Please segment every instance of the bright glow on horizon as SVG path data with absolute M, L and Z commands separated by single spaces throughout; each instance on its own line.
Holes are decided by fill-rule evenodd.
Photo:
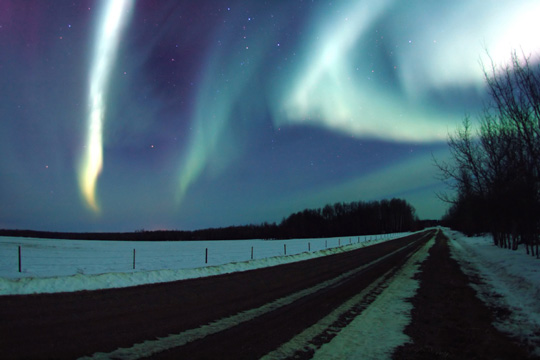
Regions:
M 79 174 L 79 184 L 81 192 L 87 204 L 93 211 L 98 212 L 99 208 L 96 197 L 96 187 L 97 179 L 102 170 L 103 164 L 103 126 L 105 115 L 106 94 L 109 81 L 110 72 L 113 65 L 118 46 L 121 31 L 128 19 L 128 15 L 134 3 L 133 0 L 110 0 L 105 3 L 102 15 L 102 20 L 99 26 L 95 42 L 94 54 L 90 74 L 90 81 L 88 103 L 88 125 L 85 151 L 81 163 Z

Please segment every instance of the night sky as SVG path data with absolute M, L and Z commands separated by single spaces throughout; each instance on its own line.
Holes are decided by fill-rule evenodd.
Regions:
M 448 158 L 446 139 L 467 114 L 478 115 L 486 98 L 481 62 L 486 60 L 486 49 L 497 64 L 505 64 L 514 48 L 533 54 L 539 50 L 540 2 L 531 0 L 349 1 L 209 1 L 127 1 L 0 0 L 0 228 L 64 231 L 131 231 L 139 229 L 191 229 L 278 221 L 293 212 L 337 202 L 366 201 L 397 197 L 410 201 L 420 218 L 439 218 L 447 208 L 434 193 L 446 189 L 437 178 L 431 157 Z

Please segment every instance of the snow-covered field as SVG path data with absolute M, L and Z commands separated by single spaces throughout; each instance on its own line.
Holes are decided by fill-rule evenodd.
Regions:
M 461 233 L 445 229 L 445 234 L 451 239 L 450 244 L 452 255 L 460 264 L 463 270 L 470 276 L 477 277 L 482 281 L 478 284 L 472 284 L 481 299 L 493 307 L 510 310 L 510 314 L 502 312 L 495 324 L 499 330 L 508 333 L 529 344 L 534 351 L 536 355 L 540 356 L 540 261 L 526 254 L 523 247 L 516 251 L 501 248 L 494 246 L 491 236 L 473 237 L 467 237 Z
M 373 235 L 369 236 L 319 239 L 174 242 L 134 242 L 55 240 L 27 238 L 0 237 L 0 295 L 88 290 L 132 286 L 222 274 L 288 263 L 352 250 L 410 234 L 404 233 L 390 236 Z M 536 354 L 540 356 L 540 261 L 526 254 L 523 248 L 513 251 L 496 247 L 489 236 L 469 238 L 456 231 L 444 229 L 445 234 L 451 239 L 450 246 L 452 254 L 467 274 L 481 281 L 472 285 L 482 300 L 492 306 L 510 311 L 501 311 L 495 325 L 502 331 L 510 334 L 529 344 Z M 395 312 L 382 314 L 367 311 L 364 316 L 381 316 L 369 320 L 355 321 L 342 330 L 342 334 L 318 351 L 321 355 L 326 349 L 332 353 L 337 349 L 354 349 L 358 346 L 347 346 L 353 337 L 357 343 L 359 336 L 347 336 L 348 332 L 352 334 L 363 334 L 363 326 L 377 322 L 387 324 L 393 318 L 403 319 L 395 329 L 396 344 L 406 341 L 402 336 L 402 329 L 408 321 L 408 309 L 405 299 L 412 296 L 418 286 L 412 278 L 422 260 L 426 258 L 428 245 L 404 269 L 377 301 L 389 301 L 397 306 Z M 391 348 L 383 347 L 375 351 L 376 357 L 389 355 Z M 20 273 L 18 258 L 19 246 L 22 260 Z M 369 307 L 376 310 L 381 308 L 377 302 Z M 384 293 L 393 293 L 390 300 L 384 298 Z M 132 262 L 135 248 L 135 270 Z M 208 249 L 208 260 L 206 263 L 206 249 Z M 360 339 L 366 338 L 368 331 Z M 345 357 L 354 355 L 347 353 Z
M 174 241 L 150 242 L 64 240 L 6 237 L 0 237 L 0 295 L 42 293 L 88 290 L 122 287 L 215 275 L 276 265 L 347 251 L 404 236 L 410 233 L 332 238 L 280 240 L 195 241 L 191 242 Z M 21 251 L 21 272 L 19 272 L 19 247 Z

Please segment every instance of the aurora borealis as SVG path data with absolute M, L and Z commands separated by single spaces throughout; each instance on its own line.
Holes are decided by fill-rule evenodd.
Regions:
M 447 208 L 434 195 L 445 187 L 436 178 L 431 156 L 447 157 L 446 136 L 466 115 L 479 112 L 486 97 L 481 62 L 486 60 L 486 50 L 497 64 L 505 64 L 513 48 L 537 56 L 540 6 L 533 0 L 381 1 L 160 1 L 6 1 L 0 1 L 0 199 L 0 228 L 72 231 L 131 231 L 137 229 L 189 229 L 277 221 L 295 211 L 336 202 L 402 197 L 412 203 L 421 218 L 439 218 Z
M 99 211 L 95 195 L 97 178 L 102 169 L 103 163 L 103 123 L 105 115 L 105 106 L 108 82 L 115 57 L 122 28 L 126 21 L 133 4 L 131 0 L 109 1 L 103 8 L 102 22 L 98 27 L 98 35 L 95 40 L 95 49 L 90 74 L 89 85 L 88 117 L 86 149 L 79 174 L 81 191 L 88 205 L 95 211 Z

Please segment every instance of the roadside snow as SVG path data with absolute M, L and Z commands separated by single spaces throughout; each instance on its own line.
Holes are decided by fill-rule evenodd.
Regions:
M 263 358 L 268 360 L 288 358 L 292 358 L 298 349 L 310 349 L 315 351 L 313 359 L 390 359 L 393 351 L 397 347 L 407 342 L 409 338 L 403 331 L 410 321 L 410 315 L 413 305 L 407 300 L 414 296 L 419 286 L 419 281 L 413 278 L 414 274 L 419 271 L 420 264 L 427 258 L 429 250 L 434 243 L 434 237 L 428 243 L 413 255 L 396 274 L 387 279 L 388 273 L 382 276 L 368 287 L 336 309 L 324 318 Z M 334 328 L 335 322 L 344 314 L 363 302 L 374 290 L 385 282 L 389 285 L 350 323 L 344 328 Z M 315 337 L 329 330 L 337 334 L 330 342 L 323 345 L 318 349 L 311 342 Z
M 108 353 L 99 352 L 87 357 L 80 358 L 85 360 L 94 359 L 116 359 L 133 360 L 149 357 L 157 353 L 176 347 L 184 345 L 188 343 L 225 330 L 263 315 L 299 300 L 305 297 L 313 294 L 325 288 L 336 286 L 344 281 L 348 278 L 363 271 L 364 269 L 389 257 L 402 250 L 398 249 L 393 252 L 361 266 L 353 269 L 338 276 L 288 295 L 265 304 L 257 308 L 253 308 L 227 317 L 219 319 L 199 327 L 187 330 L 177 334 L 169 334 L 168 336 L 142 342 L 134 345 L 128 348 L 120 348 Z
M 390 236 L 372 235 L 348 238 L 306 239 L 277 241 L 255 240 L 180 242 L 131 242 L 109 241 L 85 241 L 0 237 L 0 295 L 67 292 L 125 287 L 218 275 L 279 265 L 349 251 L 411 234 L 401 233 Z M 22 247 L 22 273 L 18 272 L 18 246 Z M 136 270 L 133 270 L 133 249 L 136 249 Z M 208 249 L 208 265 L 205 260 L 205 249 Z M 252 248 L 254 260 L 250 260 Z
M 480 283 L 470 284 L 476 290 L 480 299 L 491 307 L 510 310 L 509 314 L 502 310 L 499 315 L 494 325 L 501 331 L 505 332 L 527 344 L 535 355 L 540 356 L 540 261 L 525 253 L 522 247 L 516 251 L 496 247 L 493 243 L 491 236 L 469 237 L 455 231 L 444 229 L 445 234 L 452 240 L 449 242 L 452 255 L 459 263 L 463 271 L 469 276 L 480 278 Z

